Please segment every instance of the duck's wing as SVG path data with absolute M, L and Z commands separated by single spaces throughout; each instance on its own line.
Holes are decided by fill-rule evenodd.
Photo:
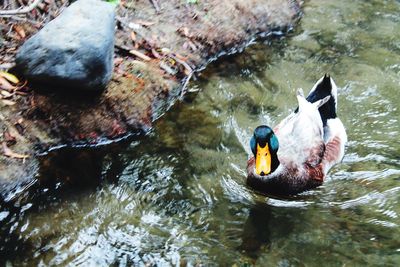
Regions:
M 310 102 L 313 103 L 327 96 L 331 96 L 328 102 L 318 108 L 323 125 L 324 135 L 325 150 L 322 162 L 324 173 L 326 174 L 332 166 L 341 161 L 344 155 L 345 145 L 347 141 L 347 135 L 342 122 L 337 116 L 337 107 L 338 103 L 337 92 L 338 92 L 337 87 L 333 79 L 329 75 L 325 74 L 313 87 L 306 99 Z
M 300 89 L 297 95 L 299 106 L 298 110 L 290 115 L 274 128 L 274 131 L 278 138 L 280 146 L 278 153 L 278 157 L 281 162 L 289 168 L 298 169 L 304 168 L 304 166 L 314 167 L 321 163 L 325 150 L 323 124 L 318 109 L 330 100 L 330 95 L 313 103 L 311 103 L 305 99 Z
M 329 100 L 318 108 L 318 109 L 324 128 L 327 124 L 327 120 L 331 119 L 335 119 L 337 117 L 336 113 L 337 105 L 337 87 L 335 83 L 331 77 L 326 74 L 317 81 L 310 91 L 306 99 L 309 103 L 314 103 L 323 99 L 330 96 Z M 282 126 L 287 124 L 299 111 L 299 107 L 297 107 L 295 111 L 290 115 L 283 120 L 274 128 L 274 132 L 277 132 Z
M 343 158 L 345 149 L 345 145 L 347 142 L 347 135 L 343 124 L 339 118 L 332 119 L 328 119 L 327 124 L 324 128 L 325 149 L 323 158 L 322 163 L 324 174 L 327 174 L 331 167 L 340 162 Z

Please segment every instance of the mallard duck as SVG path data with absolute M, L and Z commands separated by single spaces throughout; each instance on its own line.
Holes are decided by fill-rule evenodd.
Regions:
M 282 195 L 290 195 L 314 188 L 322 184 L 326 175 L 331 167 L 342 160 L 347 139 L 346 131 L 341 121 L 337 116 L 337 88 L 331 76 L 325 75 L 315 84 L 306 99 L 301 88 L 297 92 L 298 108 L 272 129 L 265 125 L 257 126 L 249 143 L 253 154 L 247 162 L 247 184 L 256 190 L 266 193 Z

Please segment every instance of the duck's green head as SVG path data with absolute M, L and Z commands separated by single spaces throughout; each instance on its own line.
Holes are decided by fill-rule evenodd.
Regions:
M 277 156 L 277 152 L 279 147 L 279 143 L 277 138 L 273 131 L 270 127 L 264 125 L 260 125 L 254 130 L 254 134 L 250 142 L 251 149 L 254 155 L 256 164 L 255 169 L 257 175 L 264 176 L 274 172 L 279 165 L 279 161 Z

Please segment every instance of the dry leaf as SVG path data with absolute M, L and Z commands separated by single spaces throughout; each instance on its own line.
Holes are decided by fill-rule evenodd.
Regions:
M 19 154 L 14 152 L 9 148 L 7 146 L 6 142 L 2 142 L 2 146 L 4 155 L 8 157 L 20 159 L 25 159 L 29 157 L 29 155 Z
M 144 60 L 145 61 L 150 61 L 151 59 L 151 58 L 140 52 L 136 50 L 131 50 L 128 52 Z
M 13 25 L 14 29 L 21 38 L 24 39 L 26 36 L 26 34 L 22 26 L 18 25 L 14 25 L 14 27 Z
M 161 52 L 164 54 L 168 54 L 171 53 L 171 50 L 167 48 L 161 48 Z
M 188 41 L 188 44 L 193 51 L 196 51 L 197 49 L 196 45 L 191 41 Z
M 4 99 L 2 101 L 4 105 L 11 106 L 16 104 L 16 102 L 10 100 Z
M 19 83 L 19 79 L 15 76 L 14 75 L 7 72 L 1 71 L 0 72 L 0 76 L 6 79 L 10 82 L 14 84 L 18 84 Z
M 183 32 L 185 36 L 189 36 L 189 29 L 186 27 L 184 27 L 183 30 Z
M 160 59 L 161 57 L 161 56 L 154 48 L 151 50 L 154 57 Z
M 146 63 L 145 63 L 141 61 L 136 60 L 132 60 L 131 63 L 135 65 L 137 65 L 141 67 L 146 67 Z
M 0 65 L 0 69 L 10 69 L 14 67 L 15 65 L 15 63 L 9 62 L 3 62 L 10 59 L 8 58 L 4 59 L 3 57 L 2 62 Z
M 175 53 L 175 57 L 183 61 L 187 61 L 188 59 L 188 57 L 185 57 L 177 53 Z
M 2 90 L 1 92 L 1 96 L 4 98 L 10 98 L 14 95 L 8 92 L 9 91 Z
M 136 35 L 134 31 L 131 31 L 130 38 L 131 36 L 132 41 L 136 41 Z
M 28 93 L 27 92 L 19 91 L 14 92 L 18 95 L 24 96 L 28 96 Z
M 9 146 L 14 145 L 17 141 L 16 142 L 16 137 L 11 134 L 8 130 L 5 130 L 3 133 L 3 138 L 7 145 Z
M 24 88 L 25 88 L 26 84 L 27 86 L 27 82 L 26 80 L 23 84 L 15 88 L 16 91 L 20 90 Z
M 119 57 L 118 57 L 114 59 L 114 64 L 115 66 L 119 66 L 124 60 L 123 58 Z
M 162 61 L 160 61 L 160 68 L 164 70 L 166 72 L 171 75 L 175 75 L 177 72 L 178 71 L 169 66 L 166 62 Z
M 2 89 L 11 91 L 15 89 L 16 87 L 12 85 L 4 78 L 0 76 L 0 88 Z
M 147 27 L 151 26 L 155 24 L 155 22 L 140 20 L 135 20 L 134 23 L 137 24 Z

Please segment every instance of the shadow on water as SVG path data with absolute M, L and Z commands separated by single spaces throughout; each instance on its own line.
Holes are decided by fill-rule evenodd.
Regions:
M 173 196 L 161 188 L 170 186 L 169 182 L 161 181 L 166 176 L 160 170 L 167 165 L 175 169 L 174 172 L 182 174 L 174 182 L 173 187 L 178 188 L 185 187 L 188 179 L 194 171 L 191 164 L 180 164 L 190 157 L 181 144 L 188 142 L 186 133 L 194 129 L 203 127 L 196 122 L 210 123 L 201 111 L 190 118 L 180 118 L 176 126 L 168 120 L 164 120 L 159 123 L 163 133 L 161 138 L 154 132 L 149 135 L 138 140 L 129 140 L 101 147 L 73 148 L 67 147 L 55 150 L 39 158 L 40 168 L 36 178 L 36 182 L 27 193 L 18 197 L 14 202 L 0 203 L 2 213 L 0 228 L 2 233 L 9 233 L 0 237 L 0 264 L 4 260 L 10 261 L 32 257 L 32 251 L 41 252 L 36 250 L 37 244 L 21 235 L 27 225 L 24 218 L 37 214 L 49 212 L 66 202 L 83 199 L 88 195 L 94 194 L 103 187 L 127 185 L 135 191 L 144 193 L 158 190 L 156 204 L 171 201 L 177 206 L 170 205 L 165 212 L 172 214 L 181 212 L 179 201 L 186 199 L 191 196 Z M 59 231 L 42 236 L 40 248 L 56 237 Z M 206 145 L 209 141 L 200 134 L 191 139 Z M 188 207 L 187 214 L 195 214 L 202 206 L 197 207 Z M 135 172 L 134 179 L 129 174 L 120 179 L 124 172 Z M 191 192 L 183 192 L 187 195 Z M 189 96 L 187 102 L 191 101 Z
M 117 183 L 120 175 L 130 162 L 124 162 L 120 155 L 130 144 L 140 142 L 141 138 L 135 137 L 135 141 L 131 138 L 105 146 L 87 147 L 64 147 L 45 154 L 38 157 L 40 167 L 38 172 L 34 181 L 28 190 L 16 195 L 12 200 L 6 202 L 0 198 L 0 228 L 2 233 L 9 233 L 0 236 L 0 264 L 4 260 L 22 257 L 34 249 L 34 247 L 29 240 L 23 240 L 16 229 L 21 230 L 24 226 L 20 224 L 24 217 L 28 215 L 42 212 L 70 199 L 78 198 L 93 193 L 105 183 L 109 184 L 113 184 Z
M 40 213 L 47 207 L 54 206 L 74 196 L 82 194 L 89 194 L 95 190 L 102 182 L 103 179 L 116 178 L 123 168 L 117 156 L 110 151 L 106 151 L 103 149 L 89 149 L 64 148 L 59 150 L 51 152 L 45 156 L 39 158 L 40 164 L 40 168 L 34 184 L 30 187 L 29 191 L 8 202 L 2 202 L 0 206 L 2 207 L 1 212 L 4 216 L 0 223 L 0 228 L 2 233 L 8 233 L 0 236 L 0 259 L 11 259 L 22 256 L 33 250 L 34 246 L 29 240 L 23 240 L 16 230 L 24 227 L 21 223 L 22 218 L 28 214 L 33 213 Z M 106 175 L 102 175 L 103 166 L 106 156 L 112 158 L 112 163 Z

